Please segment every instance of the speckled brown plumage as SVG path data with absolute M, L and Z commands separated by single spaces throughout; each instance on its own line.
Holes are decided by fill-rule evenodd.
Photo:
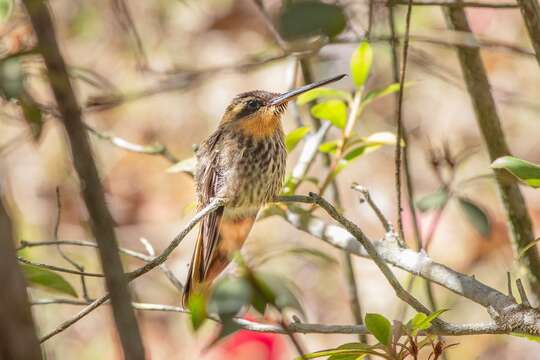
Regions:
M 195 176 L 199 210 L 207 205 L 212 198 L 217 197 L 228 199 L 225 207 L 208 214 L 201 222 L 183 296 L 184 306 L 193 291 L 205 291 L 210 283 L 220 274 L 230 261 L 230 256 L 240 249 L 245 241 L 252 227 L 260 207 L 279 194 L 285 174 L 286 154 L 281 118 L 286 108 L 287 102 L 299 94 L 316 87 L 341 79 L 345 75 L 342 75 L 308 85 L 283 94 L 278 94 L 262 91 L 255 91 L 239 94 L 228 106 L 216 131 L 202 143 L 197 153 L 198 164 Z
M 263 108 L 268 101 L 277 94 L 258 91 L 241 94 L 236 97 L 228 108 L 217 130 L 202 143 L 197 153 L 198 164 L 195 176 L 199 207 L 204 207 L 212 197 L 222 197 L 228 200 L 226 207 L 211 214 L 202 221 L 199 232 L 186 286 L 184 297 L 184 303 L 189 294 L 202 283 L 211 281 L 220 274 L 230 261 L 229 256 L 241 248 L 249 233 L 261 206 L 279 194 L 285 173 L 286 157 L 287 153 L 284 143 L 284 135 L 280 121 L 286 105 Z M 245 109 L 249 101 L 260 101 L 262 105 L 259 109 L 251 113 Z

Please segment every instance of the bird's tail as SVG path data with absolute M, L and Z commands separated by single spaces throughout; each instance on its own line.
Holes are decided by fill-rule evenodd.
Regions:
M 231 218 L 220 214 L 218 218 L 205 218 L 200 226 L 184 290 L 182 301 L 184 307 L 186 307 L 190 296 L 196 292 L 207 293 L 208 289 L 213 281 L 225 268 L 230 263 L 232 255 L 241 248 L 247 238 L 256 218 L 257 211 L 244 216 Z

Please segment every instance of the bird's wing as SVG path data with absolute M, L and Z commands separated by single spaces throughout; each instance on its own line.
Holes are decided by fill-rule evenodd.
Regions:
M 186 303 L 189 296 L 205 279 L 205 274 L 209 266 L 210 257 L 218 243 L 220 222 L 223 214 L 223 206 L 207 215 L 201 221 L 193 255 L 184 291 L 183 302 Z M 221 174 L 217 167 L 219 154 L 216 149 L 219 138 L 217 134 L 209 139 L 201 148 L 201 156 L 198 156 L 199 160 L 198 168 L 196 176 L 198 197 L 198 210 L 204 208 L 217 193 Z

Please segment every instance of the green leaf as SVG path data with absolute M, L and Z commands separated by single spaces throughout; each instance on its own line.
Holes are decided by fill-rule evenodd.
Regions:
M 280 14 L 278 18 L 278 27 L 282 36 L 287 40 L 291 40 L 318 35 L 325 35 L 332 39 L 346 28 L 346 17 L 342 7 L 334 4 L 329 4 L 316 0 L 305 0 L 303 1 L 287 2 Z
M 529 186 L 536 188 L 540 188 L 540 165 L 535 164 L 522 159 L 510 156 L 505 156 L 495 160 L 491 165 L 492 168 L 499 169 L 505 169 L 519 179 L 524 182 Z
M 20 103 L 24 117 L 27 123 L 30 127 L 31 133 L 34 140 L 39 139 L 42 132 L 43 124 L 44 124 L 41 109 L 33 102 L 28 100 L 24 97 L 20 99 Z
M 390 321 L 381 314 L 371 313 L 367 313 L 365 316 L 365 323 L 367 328 L 375 337 L 379 342 L 387 346 L 390 344 L 392 335 L 392 326 Z
M 511 332 L 513 333 L 509 333 L 513 336 L 525 338 L 531 341 L 538 342 L 540 342 L 540 336 L 536 336 L 525 334 L 517 333 Z
M 330 350 L 326 350 L 320 351 L 305 355 L 305 359 L 312 359 L 329 356 L 344 355 L 354 355 L 358 357 L 372 352 L 368 352 L 359 350 L 343 349 L 328 349 Z M 301 360 L 303 358 L 299 357 L 295 359 L 297 360 Z
M 318 119 L 327 120 L 331 123 L 338 128 L 342 129 L 346 126 L 347 111 L 347 107 L 343 101 L 339 100 L 330 100 L 317 104 L 311 108 L 311 114 Z
M 332 99 L 338 99 L 346 101 L 351 101 L 351 96 L 348 92 L 340 90 L 329 88 L 323 87 L 313 89 L 298 96 L 297 101 L 297 105 L 304 105 L 308 103 L 317 99 L 325 99 L 323 100 Z
M 190 174 L 194 174 L 197 163 L 197 161 L 196 157 L 191 157 L 186 159 L 182 160 L 175 164 L 169 167 L 166 171 L 168 173 L 174 173 L 185 172 Z
M 400 88 L 400 84 L 398 83 L 393 83 L 382 89 L 376 89 L 369 92 L 365 96 L 362 101 L 362 106 L 364 107 L 370 103 L 380 98 L 390 94 L 398 92 Z M 413 85 L 413 82 L 409 82 L 405 83 L 404 88 L 406 88 Z
M 407 323 L 407 327 L 409 327 L 412 331 L 412 336 L 416 336 L 419 331 L 428 329 L 432 325 L 432 321 L 440 316 L 440 315 L 445 312 L 449 309 L 442 309 L 432 313 L 429 315 L 422 313 L 418 313 Z
M 300 127 L 288 133 L 285 139 L 285 144 L 287 151 L 288 152 L 292 152 L 299 142 L 309 133 L 310 129 L 309 127 Z
M 208 348 L 214 346 L 217 342 L 241 329 L 241 326 L 231 318 L 224 318 L 226 319 L 222 319 L 222 323 L 219 328 L 219 332 L 216 336 L 210 343 L 207 347 Z
M 360 360 L 364 358 L 368 354 L 363 354 L 359 355 L 358 353 L 353 353 L 355 354 L 340 354 L 332 355 L 326 360 Z
M 252 289 L 249 283 L 245 279 L 231 276 L 226 276 L 218 281 L 215 285 L 212 294 L 209 305 L 208 305 L 212 312 L 216 311 L 221 319 L 230 319 L 237 315 L 243 306 L 250 304 L 252 296 Z
M 397 141 L 396 136 L 396 135 L 390 132 L 378 132 L 372 134 L 365 139 L 365 142 L 372 145 L 395 145 Z
M 353 54 L 351 59 L 351 63 L 350 65 L 352 77 L 354 83 L 357 88 L 361 88 L 365 83 L 369 75 L 371 68 L 373 60 L 373 51 L 369 43 L 363 40 Z
M 30 284 L 45 288 L 47 290 L 64 294 L 75 297 L 77 297 L 77 294 L 73 287 L 63 277 L 56 273 L 47 269 L 41 268 L 36 266 L 25 264 L 20 264 L 22 270 L 25 278 Z
M 487 214 L 481 207 L 470 200 L 463 197 L 459 197 L 459 202 L 464 213 L 469 221 L 482 236 L 488 237 L 491 233 L 491 223 L 489 218 Z
M 11 57 L 0 62 L 0 95 L 9 100 L 12 99 L 20 99 L 24 93 L 24 76 L 20 59 L 20 55 L 15 57 Z
M 206 300 L 203 294 L 199 293 L 194 293 L 189 296 L 188 302 L 188 309 L 190 310 L 190 314 L 192 325 L 194 330 L 198 330 L 207 318 Z
M 291 308 L 297 310 L 300 314 L 304 315 L 304 312 L 298 300 L 289 287 L 290 283 L 283 277 L 273 274 L 261 272 L 258 272 L 253 275 L 256 289 L 258 289 L 266 300 L 280 310 L 287 308 Z
M 12 12 L 13 6 L 13 0 L 0 0 L 0 24 L 4 22 L 8 19 Z
M 439 209 L 445 205 L 449 198 L 448 192 L 445 189 L 441 188 L 434 192 L 425 196 L 420 199 L 416 201 L 415 205 L 421 212 L 425 212 L 436 209 Z
M 328 153 L 335 154 L 336 150 L 341 143 L 341 140 L 333 140 L 324 143 L 319 146 L 319 151 L 324 153 Z

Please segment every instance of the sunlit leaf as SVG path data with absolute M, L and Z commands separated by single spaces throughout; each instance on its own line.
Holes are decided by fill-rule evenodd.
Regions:
M 77 297 L 77 294 L 74 288 L 60 275 L 50 270 L 27 264 L 20 264 L 24 276 L 31 286 L 38 286 L 50 291 L 56 292 L 75 297 Z
M 440 316 L 440 315 L 445 312 L 449 309 L 442 309 L 432 313 L 429 315 L 422 313 L 418 313 L 407 323 L 407 327 L 409 327 L 412 331 L 412 336 L 416 336 L 419 331 L 425 330 L 431 327 L 433 321 Z
M 0 95 L 8 99 L 20 99 L 24 93 L 24 76 L 20 59 L 20 55 L 16 57 L 11 57 L 0 62 Z
M 221 279 L 215 284 L 209 304 L 209 309 L 213 312 L 217 312 L 221 319 L 229 319 L 238 314 L 242 307 L 249 304 L 252 296 L 252 289 L 249 283 L 245 279 L 231 276 L 228 276 Z
M 390 344 L 392 335 L 392 326 L 390 321 L 381 314 L 371 313 L 367 313 L 365 316 L 365 324 L 370 333 L 374 335 L 377 340 L 381 343 L 388 346 Z
M 279 16 L 278 21 L 278 25 L 280 32 L 285 39 L 292 40 L 317 35 L 325 35 L 331 38 L 335 37 L 345 29 L 346 23 L 346 18 L 343 10 L 341 6 L 333 4 L 329 4 L 316 0 L 302 0 L 304 1 L 287 2 Z
M 24 98 L 20 98 L 20 103 L 24 117 L 26 121 L 30 128 L 32 136 L 35 140 L 39 139 L 42 131 L 43 125 L 43 120 L 42 113 L 39 107 L 34 103 Z
M 198 330 L 207 318 L 206 301 L 205 297 L 200 293 L 194 293 L 189 296 L 188 302 L 188 306 L 187 306 L 190 311 L 190 316 L 192 324 L 194 330 Z
M 180 161 L 177 163 L 169 167 L 166 171 L 168 173 L 174 173 L 185 172 L 190 174 L 194 174 L 197 163 L 197 161 L 196 157 L 192 157 Z
M 8 19 L 12 12 L 13 6 L 13 0 L 0 0 L 0 24 L 4 22 Z
M 360 44 L 353 54 L 351 58 L 351 63 L 350 65 L 352 77 L 354 83 L 357 88 L 361 88 L 365 83 L 369 75 L 371 68 L 373 60 L 373 51 L 369 43 L 364 41 L 360 43 Z
M 509 333 L 514 336 L 519 337 L 525 338 L 531 341 L 538 342 L 540 342 L 540 336 L 529 335 L 527 334 L 516 333 L 512 332 L 513 333 Z
M 330 88 L 321 87 L 309 91 L 302 94 L 298 96 L 297 101 L 298 105 L 304 105 L 314 100 L 319 99 L 325 100 L 330 99 L 338 99 L 342 100 L 347 101 L 351 100 L 351 97 L 349 93 L 344 91 Z
M 285 145 L 288 152 L 292 152 L 299 142 L 309 133 L 310 129 L 309 127 L 300 127 L 296 129 L 287 134 L 286 138 L 285 139 Z
M 373 101 L 374 101 L 380 98 L 393 93 L 399 92 L 400 87 L 400 83 L 393 83 L 382 89 L 376 89 L 371 91 L 366 94 L 362 101 L 362 106 L 365 106 Z M 414 84 L 412 83 L 414 82 L 409 82 L 405 83 L 404 88 L 406 88 Z
M 495 160 L 491 165 L 492 168 L 501 169 L 505 169 L 516 177 L 530 186 L 536 188 L 540 188 L 540 165 L 529 162 L 525 160 L 510 156 L 505 156 Z
M 397 140 L 396 139 L 396 135 L 390 132 L 378 132 L 372 134 L 365 139 L 365 142 L 370 144 L 391 145 L 392 145 L 396 144 Z
M 306 354 L 304 358 L 307 359 L 313 359 L 317 358 L 324 357 L 339 355 L 355 355 L 357 360 L 359 356 L 372 352 L 361 351 L 363 350 L 341 349 L 328 349 L 330 350 L 326 350 L 315 352 L 310 354 Z M 301 360 L 302 358 L 297 356 L 296 360 Z
M 318 119 L 327 120 L 331 123 L 338 128 L 342 129 L 345 127 L 347 115 L 347 107 L 343 101 L 339 100 L 330 100 L 317 104 L 311 108 L 311 114 Z
M 336 151 L 336 150 L 341 143 L 341 140 L 331 140 L 320 145 L 319 147 L 319 151 L 326 153 L 330 153 L 334 154 Z
M 488 237 L 491 233 L 491 225 L 490 220 L 487 214 L 481 207 L 470 200 L 463 197 L 459 197 L 459 202 L 466 216 L 469 221 L 482 236 Z
M 432 210 L 439 209 L 445 205 L 448 200 L 449 194 L 445 189 L 441 188 L 434 192 L 423 197 L 415 202 L 416 207 L 422 212 L 426 212 Z

